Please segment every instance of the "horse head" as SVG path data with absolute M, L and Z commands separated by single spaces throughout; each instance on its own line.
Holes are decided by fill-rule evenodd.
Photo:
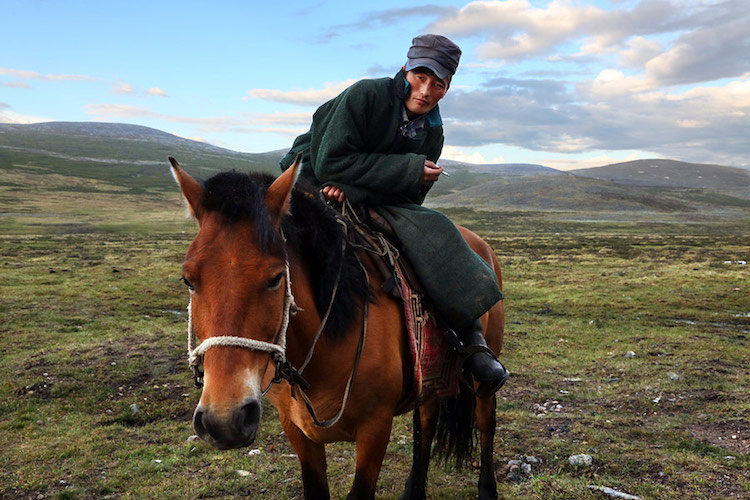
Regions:
M 247 341 L 274 347 L 281 331 L 286 328 L 291 298 L 286 249 L 280 229 L 282 217 L 289 211 L 290 197 L 300 166 L 300 160 L 269 185 L 249 182 L 247 176 L 233 172 L 218 174 L 202 184 L 186 173 L 171 156 L 172 172 L 200 229 L 188 250 L 182 268 L 182 278 L 190 293 L 190 325 L 202 346 L 213 347 L 200 353 L 204 369 L 202 394 L 193 416 L 195 432 L 204 440 L 222 450 L 250 445 L 256 437 L 262 410 L 262 382 L 271 360 L 271 351 L 248 348 Z M 223 342 L 226 338 L 247 339 L 244 344 L 240 341 Z M 245 184 L 237 182 L 241 175 Z

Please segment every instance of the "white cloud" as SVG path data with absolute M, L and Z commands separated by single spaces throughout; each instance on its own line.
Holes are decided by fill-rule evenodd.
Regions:
M 10 105 L 0 102 L 0 123 L 11 124 L 26 124 L 44 122 L 52 121 L 52 119 L 44 117 L 18 114 L 12 111 Z
M 620 60 L 623 65 L 633 67 L 642 68 L 647 62 L 663 52 L 663 46 L 659 41 L 647 39 L 641 36 L 637 36 L 628 41 L 628 48 L 620 52 Z
M 269 125 L 304 125 L 309 126 L 312 120 L 312 113 L 298 112 L 273 112 L 275 113 L 263 114 L 252 114 L 248 113 L 243 115 L 249 121 L 253 123 Z
M 131 94 L 135 93 L 135 88 L 131 85 L 125 82 L 121 82 L 115 86 L 110 90 L 114 93 L 121 94 Z
M 441 159 L 448 159 L 467 163 L 480 164 L 494 164 L 505 163 L 503 156 L 496 156 L 488 159 L 485 155 L 473 148 L 469 147 L 460 147 L 448 145 L 445 145 L 442 151 Z
M 598 167 L 611 164 L 638 160 L 645 158 L 661 158 L 656 154 L 644 154 L 637 152 L 632 152 L 624 156 L 620 155 L 603 154 L 590 158 L 544 158 L 538 163 L 561 170 L 568 171 L 577 169 Z
M 608 9 L 564 1 L 552 1 L 539 8 L 526 0 L 472 1 L 454 13 L 449 13 L 427 27 L 426 30 L 459 37 L 481 37 L 485 40 L 478 45 L 477 54 L 480 59 L 514 61 L 547 55 L 554 60 L 578 58 L 578 62 L 591 62 L 583 58 L 619 53 L 623 65 L 640 67 L 650 61 L 649 77 L 670 83 L 698 82 L 741 74 L 750 62 L 750 37 L 746 28 L 750 23 L 750 11 L 744 1 L 730 0 L 719 3 L 696 1 L 643 0 L 632 6 L 628 3 L 610 5 Z M 678 35 L 674 47 L 665 49 L 652 37 Z M 569 49 L 573 43 L 579 47 L 579 53 L 571 56 Z
M 215 117 L 192 117 L 160 113 L 144 107 L 108 103 L 87 105 L 85 109 L 87 114 L 101 118 L 116 119 L 154 119 L 168 122 L 195 125 L 200 132 L 236 132 L 243 133 L 264 132 L 281 133 L 287 135 L 297 135 L 307 130 L 311 121 L 311 113 L 285 113 L 279 112 L 267 114 L 255 113 L 242 113 L 231 116 Z
M 147 94 L 160 97 L 167 97 L 167 93 L 165 91 L 158 87 L 152 87 L 146 91 Z
M 83 75 L 47 74 L 47 76 L 37 72 L 26 70 L 22 70 L 0 67 L 0 76 L 10 76 L 24 80 L 34 79 L 56 81 L 92 81 L 96 80 L 94 77 Z
M 647 75 L 665 85 L 696 83 L 741 75 L 750 69 L 750 11 L 745 6 L 744 11 L 738 12 L 728 20 L 684 34 L 677 39 L 671 48 L 647 61 L 645 65 Z
M 480 45 L 478 51 L 480 57 L 486 59 L 496 59 L 515 60 L 541 54 L 570 39 L 595 34 L 597 26 L 603 24 L 609 14 L 597 8 L 589 6 L 575 6 L 562 2 L 555 1 L 542 8 L 533 7 L 527 0 L 508 0 L 504 1 L 476 1 L 468 4 L 454 14 L 450 14 L 431 24 L 426 30 L 457 36 L 487 35 L 490 39 Z
M 28 84 L 29 83 L 16 81 L 12 81 L 10 82 L 0 82 L 0 86 L 2 86 L 12 88 L 25 88 L 27 89 L 32 87 Z
M 655 82 L 650 81 L 644 77 L 636 76 L 626 76 L 622 71 L 611 69 L 606 69 L 601 71 L 593 81 L 579 84 L 579 91 L 587 98 L 596 101 L 610 97 L 629 95 L 651 89 L 655 87 Z
M 323 89 L 316 89 L 285 91 L 273 89 L 252 89 L 247 92 L 248 95 L 255 98 L 277 102 L 297 104 L 300 105 L 319 105 L 335 97 L 358 80 L 350 79 L 342 82 L 325 84 Z
M 450 134 L 451 145 L 462 148 L 502 144 L 533 150 L 569 154 L 603 151 L 652 151 L 654 155 L 691 161 L 721 163 L 731 165 L 747 165 L 750 154 L 747 132 L 750 128 L 750 73 L 722 85 L 708 85 L 690 89 L 672 90 L 649 87 L 648 82 L 638 77 L 629 77 L 615 70 L 600 77 L 596 87 L 592 81 L 575 89 L 555 89 L 542 81 L 529 80 L 525 85 L 509 79 L 496 79 L 502 85 L 448 94 L 441 104 Z

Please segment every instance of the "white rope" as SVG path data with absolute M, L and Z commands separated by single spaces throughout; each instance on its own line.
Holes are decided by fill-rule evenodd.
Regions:
M 217 336 L 209 338 L 203 341 L 196 347 L 197 339 L 193 325 L 192 312 L 192 291 L 188 308 L 188 345 L 187 352 L 189 366 L 195 370 L 201 365 L 203 356 L 211 347 L 221 346 L 243 347 L 251 350 L 269 352 L 276 362 L 281 362 L 285 360 L 286 339 L 291 315 L 295 313 L 297 309 L 291 290 L 290 270 L 287 263 L 285 270 L 285 295 L 282 322 L 277 337 L 277 343 L 272 343 L 236 336 Z

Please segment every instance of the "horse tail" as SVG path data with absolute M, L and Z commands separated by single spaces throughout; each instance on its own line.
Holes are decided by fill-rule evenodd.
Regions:
M 459 394 L 451 398 L 441 398 L 438 403 L 438 414 L 434 448 L 433 452 L 437 459 L 445 463 L 453 460 L 458 469 L 470 464 L 475 445 L 475 395 L 473 389 L 462 383 L 459 386 Z

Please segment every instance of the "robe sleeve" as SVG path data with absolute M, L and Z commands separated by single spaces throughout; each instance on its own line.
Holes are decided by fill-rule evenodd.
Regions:
M 414 201 L 423 199 L 422 172 L 427 155 L 414 153 L 390 154 L 370 152 L 366 150 L 366 132 L 369 115 L 373 113 L 372 104 L 368 90 L 355 85 L 317 111 L 313 121 L 314 126 L 311 130 L 311 158 L 313 171 L 320 182 L 339 185 L 348 196 L 352 194 L 361 201 L 375 201 L 382 196 L 389 198 L 395 197 Z

